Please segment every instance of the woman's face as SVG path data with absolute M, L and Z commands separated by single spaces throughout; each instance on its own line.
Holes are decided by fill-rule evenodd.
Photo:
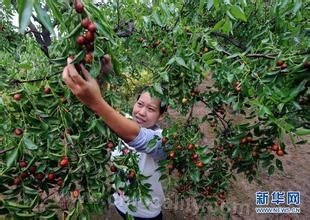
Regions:
M 154 98 L 152 98 L 148 92 L 143 92 L 140 96 L 139 98 L 134 105 L 132 114 L 134 119 L 141 127 L 150 128 L 154 126 L 158 121 L 161 117 L 160 110 L 160 106 L 161 102 L 160 99 Z

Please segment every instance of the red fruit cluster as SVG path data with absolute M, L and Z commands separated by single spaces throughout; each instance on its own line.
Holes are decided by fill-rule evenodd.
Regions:
M 248 136 L 243 138 L 240 140 L 240 143 L 243 144 L 251 143 L 253 140 L 252 136 Z
M 277 143 L 275 143 L 271 146 L 271 150 L 275 151 L 278 156 L 283 156 L 284 154 L 284 152 L 283 151 Z
M 278 66 L 282 69 L 284 69 L 288 67 L 288 66 L 284 61 L 280 60 L 278 60 L 276 64 L 278 65 L 276 66 Z
M 47 181 L 51 184 L 56 184 L 61 187 L 63 184 L 63 179 L 60 177 L 57 178 L 57 174 L 52 172 L 48 173 L 42 172 L 37 172 L 37 166 L 33 165 L 28 168 L 28 164 L 26 160 L 24 159 L 19 161 L 19 167 L 21 168 L 21 172 L 19 176 L 14 177 L 13 181 L 12 182 L 13 185 L 18 186 L 22 184 L 22 182 L 28 178 L 31 178 L 36 180 L 36 182 L 32 182 L 32 184 L 40 184 L 44 181 Z M 68 165 L 68 159 L 69 158 L 65 157 L 60 161 L 60 165 L 63 166 Z
M 85 46 L 87 52 L 84 58 L 85 63 L 90 64 L 93 62 L 93 55 L 92 53 L 94 49 L 94 43 L 93 43 L 95 39 L 95 33 L 97 29 L 96 24 L 93 22 L 87 17 L 86 17 L 82 19 L 81 24 L 85 31 L 83 35 L 79 35 L 76 40 L 77 44 L 83 46 Z
M 162 43 L 158 40 L 154 42 L 151 47 L 154 48 L 155 48 L 161 44 Z

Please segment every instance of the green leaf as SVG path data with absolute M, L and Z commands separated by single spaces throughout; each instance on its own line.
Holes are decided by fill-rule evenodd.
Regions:
M 185 63 L 184 59 L 180 57 L 177 57 L 175 58 L 177 63 L 181 66 L 182 66 L 186 68 L 188 68 L 188 67 Z
M 196 171 L 192 172 L 190 176 L 193 181 L 195 182 L 199 182 L 200 179 L 199 170 L 194 170 Z
M 14 148 L 16 149 L 12 150 L 8 156 L 7 163 L 6 162 L 7 168 L 10 168 L 14 163 L 15 165 L 18 155 L 18 148 Z
M 165 70 L 164 72 L 160 72 L 160 75 L 164 82 L 169 82 L 169 77 L 167 72 Z
M 281 171 L 283 171 L 283 168 L 281 160 L 277 159 L 276 160 L 276 167 Z
M 76 34 L 77 33 L 81 31 L 82 29 L 81 23 L 79 23 L 68 35 L 63 38 L 66 39 L 70 38 Z
M 63 20 L 61 13 L 58 8 L 56 4 L 58 2 L 56 1 L 52 0 L 48 0 L 46 1 L 48 6 L 52 11 L 53 14 L 59 22 L 62 22 Z
M 155 83 L 154 86 L 153 85 L 155 91 L 162 95 L 163 95 L 162 87 L 161 87 L 160 83 Z
M 158 181 L 163 181 L 161 180 L 167 179 L 168 175 L 166 174 L 162 174 L 159 179 Z
M 207 8 L 209 11 L 212 7 L 214 3 L 214 1 L 212 0 L 208 0 Z
M 149 151 L 151 151 L 155 146 L 157 142 L 157 138 L 156 137 L 152 139 L 148 142 L 146 149 Z
M 219 0 L 214 0 L 213 3 L 216 10 L 220 9 L 219 8 Z
M 288 100 L 291 100 L 295 98 L 299 93 L 305 89 L 305 85 L 307 82 L 307 80 L 303 80 L 298 86 L 291 91 L 290 92 L 290 96 L 289 94 Z
M 85 55 L 85 51 L 83 50 L 81 50 L 75 57 L 73 61 L 70 63 L 73 64 L 78 63 L 82 61 L 83 60 Z
M 240 153 L 240 148 L 238 147 L 236 147 L 233 152 L 232 155 L 233 160 L 234 159 L 238 157 Z
M 292 13 L 295 15 L 300 8 L 301 8 L 302 4 L 302 0 L 295 0 L 294 3 L 295 1 L 294 6 L 293 10 L 292 8 Z
M 306 135 L 310 134 L 310 129 L 301 128 L 297 128 L 295 133 L 300 136 Z
M 34 213 L 29 212 L 31 213 L 28 212 L 17 212 L 15 213 L 18 217 L 27 218 L 28 218 L 36 216 L 36 214 Z
M 224 24 L 225 23 L 225 19 L 223 19 L 221 20 L 215 24 L 215 25 L 212 30 L 212 31 L 216 31 L 220 29 Z
M 234 74 L 228 73 L 227 74 L 227 79 L 229 83 L 232 83 L 234 78 Z
M 23 34 L 28 25 L 30 21 L 30 18 L 32 14 L 33 4 L 33 0 L 21 0 L 16 2 L 18 2 L 19 24 L 19 31 Z
M 38 190 L 36 189 L 31 188 L 25 185 L 23 185 L 24 192 L 27 194 L 32 195 L 37 195 L 38 194 Z
M 240 1 L 243 6 L 246 7 L 247 5 L 247 4 L 246 0 L 242 0 Z
M 271 176 L 274 172 L 275 168 L 274 165 L 271 165 L 268 169 L 268 175 Z
M 7 11 L 10 11 L 11 7 L 11 1 L 9 0 L 4 0 L 4 4 L 6 8 Z
M 158 13 L 156 12 L 155 11 L 152 15 L 156 24 L 162 27 L 163 25 L 160 18 Z
M 168 61 L 167 65 L 170 65 L 175 62 L 175 57 L 173 57 Z
M 23 139 L 26 146 L 29 150 L 34 150 L 38 149 L 38 146 L 35 144 L 29 139 L 25 137 L 23 138 L 25 139 Z
M 260 109 L 258 115 L 260 116 L 258 117 L 262 117 L 266 114 L 271 115 L 273 115 L 271 111 L 269 110 L 270 109 L 265 106 L 260 105 Z
M 31 209 L 31 205 L 26 205 L 18 203 L 17 203 L 10 201 L 5 201 L 5 206 L 12 207 L 10 208 L 23 209 L 29 209 L 29 210 Z
M 224 33 L 229 33 L 232 29 L 232 23 L 229 18 L 226 18 L 226 20 L 223 26 L 222 27 L 223 32 L 224 30 Z
M 53 28 L 52 23 L 48 15 L 45 10 L 42 9 L 40 5 L 40 1 L 37 1 L 34 5 L 35 10 L 37 14 L 37 16 L 40 21 L 47 30 L 53 35 L 55 35 L 54 29 Z
M 131 215 L 127 213 L 126 218 L 128 220 L 134 220 L 134 217 Z
M 130 211 L 135 212 L 137 211 L 137 207 L 136 207 L 131 204 L 129 204 L 128 207 Z
M 40 213 L 40 219 L 54 219 L 56 214 L 56 212 L 54 211 L 47 211 L 46 213 L 44 212 L 45 213 Z
M 238 19 L 243 21 L 247 21 L 247 19 L 244 13 L 243 9 L 236 5 L 234 5 L 232 6 L 230 11 L 233 16 Z
M 201 156 L 201 158 L 200 159 L 203 164 L 209 164 L 211 161 L 213 157 L 213 154 L 212 154 L 208 156 Z

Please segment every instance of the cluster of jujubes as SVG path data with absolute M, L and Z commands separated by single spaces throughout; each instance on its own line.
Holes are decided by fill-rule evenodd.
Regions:
M 76 39 L 77 44 L 83 46 L 85 46 L 86 50 L 86 55 L 85 53 L 84 59 L 85 63 L 90 64 L 93 62 L 93 57 L 94 45 L 95 35 L 97 28 L 95 23 L 91 21 L 88 17 L 84 17 L 81 21 L 81 25 L 84 29 L 85 30 L 83 34 L 79 35 Z M 77 13 L 81 13 L 81 15 L 84 11 L 84 7 L 81 1 L 76 1 L 75 4 L 75 9 Z
M 17 187 L 22 184 L 25 180 L 31 179 L 32 185 L 42 186 L 47 184 L 50 187 L 55 187 L 55 185 L 62 187 L 64 181 L 63 178 L 63 169 L 69 166 L 69 161 L 68 159 L 65 155 L 59 162 L 59 166 L 61 167 L 57 172 L 50 170 L 46 170 L 46 168 L 42 169 L 40 161 L 30 163 L 25 159 L 19 161 L 19 166 L 20 170 L 19 175 L 14 177 L 12 182 L 11 184 L 16 186 Z

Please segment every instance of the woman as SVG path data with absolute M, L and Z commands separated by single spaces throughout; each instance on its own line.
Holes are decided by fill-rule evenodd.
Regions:
M 151 176 L 145 181 L 151 184 L 151 196 L 153 201 L 147 207 L 140 201 L 133 205 L 137 208 L 137 212 L 131 212 L 128 208 L 126 201 L 126 197 L 120 193 L 113 194 L 115 200 L 114 204 L 121 215 L 124 219 L 127 212 L 136 219 L 162 219 L 161 207 L 164 201 L 164 195 L 162 187 L 158 180 L 161 174 L 156 170 L 158 166 L 157 161 L 166 157 L 159 140 L 151 151 L 146 149 L 148 142 L 156 136 L 161 137 L 161 130 L 157 124 L 160 119 L 162 119 L 165 108 L 161 106 L 161 99 L 151 97 L 150 93 L 146 91 L 142 92 L 134 105 L 132 113 L 133 121 L 127 118 L 119 113 L 114 109 L 103 99 L 97 82 L 81 64 L 81 71 L 84 77 L 79 74 L 72 62 L 72 58 L 68 58 L 68 63 L 63 72 L 63 79 L 69 88 L 78 99 L 102 118 L 105 123 L 131 148 L 135 150 L 139 153 L 139 168 L 142 174 L 146 176 Z M 110 73 L 113 69 L 110 56 L 105 55 L 103 59 L 101 71 L 104 73 Z

